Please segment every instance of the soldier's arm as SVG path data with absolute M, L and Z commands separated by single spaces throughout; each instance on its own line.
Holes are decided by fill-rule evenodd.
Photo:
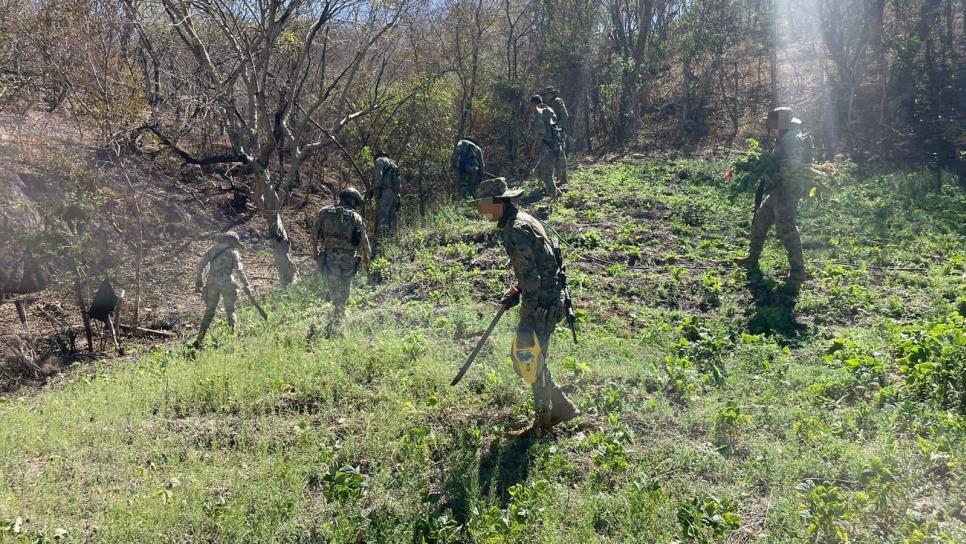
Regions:
M 203 271 L 210 261 L 214 248 L 211 248 L 202 255 L 195 268 L 195 288 L 200 290 L 203 286 Z
M 313 222 L 313 225 L 311 230 L 310 247 L 310 253 L 314 256 L 318 255 L 318 244 L 320 240 L 321 222 L 321 214 L 317 214 Z
M 235 262 L 235 272 L 244 291 L 248 296 L 254 296 L 248 279 L 244 271 L 244 269 L 240 255 L 237 251 L 233 251 Z
M 531 236 L 523 229 L 514 229 L 507 237 L 506 241 L 508 254 L 517 279 L 517 284 L 521 293 L 521 300 L 524 305 L 536 306 L 538 302 L 540 283 L 540 277 L 535 254 L 533 253 Z

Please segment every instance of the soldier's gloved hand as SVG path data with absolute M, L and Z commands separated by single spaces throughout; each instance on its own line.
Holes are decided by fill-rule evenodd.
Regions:
M 513 286 L 504 294 L 502 299 L 499 303 L 507 309 L 513 308 L 520 303 L 520 292 L 517 286 Z

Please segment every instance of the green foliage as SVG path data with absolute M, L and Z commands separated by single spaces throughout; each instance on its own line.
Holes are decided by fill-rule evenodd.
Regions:
M 696 497 L 682 504 L 679 508 L 676 516 L 680 527 L 681 538 L 680 543 L 697 544 L 709 544 L 722 541 L 727 535 L 741 527 L 741 519 L 737 512 L 737 505 L 732 501 L 727 499 L 721 500 L 712 496 L 704 497 Z
M 715 444 L 722 450 L 732 452 L 739 440 L 741 429 L 750 424 L 752 420 L 751 416 L 743 412 L 740 406 L 735 401 L 728 401 L 725 406 L 715 414 L 713 422 L 713 435 Z
M 855 507 L 853 501 L 837 487 L 828 483 L 822 484 L 816 484 L 809 482 L 799 486 L 798 490 L 804 499 L 800 509 L 800 514 L 807 524 L 807 533 L 810 538 L 810 542 L 828 542 L 845 543 L 849 542 L 849 521 L 855 516 Z
M 954 409 L 966 416 L 966 321 L 961 314 L 957 313 L 933 323 L 910 325 L 900 329 L 897 349 L 900 365 L 899 370 L 906 379 L 906 387 L 916 399 L 932 402 L 944 409 Z

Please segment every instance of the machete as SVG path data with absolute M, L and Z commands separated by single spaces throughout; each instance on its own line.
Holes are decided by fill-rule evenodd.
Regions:
M 459 370 L 458 374 L 452 381 L 450 385 L 454 386 L 458 384 L 478 355 L 485 343 L 508 308 L 507 305 L 501 305 L 499 310 L 480 340 L 466 361 Z

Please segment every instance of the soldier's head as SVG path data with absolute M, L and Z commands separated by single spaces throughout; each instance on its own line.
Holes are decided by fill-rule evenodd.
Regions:
M 554 86 L 548 86 L 543 89 L 539 94 L 542 98 L 543 102 L 548 103 L 550 102 L 558 96 L 559 92 Z
M 508 205 L 512 199 L 518 197 L 523 191 L 519 189 L 509 190 L 507 185 L 506 178 L 502 177 L 498 177 L 482 181 L 479 186 L 477 192 L 478 197 L 477 206 L 480 213 L 486 218 L 495 222 L 499 222 L 502 218 Z
M 528 107 L 530 112 L 535 112 L 538 106 L 542 105 L 544 102 L 540 95 L 534 95 L 530 98 Z
M 350 187 L 343 190 L 339 194 L 339 204 L 354 210 L 360 208 L 365 201 L 359 191 Z
M 776 130 L 781 135 L 788 131 L 795 125 L 800 125 L 801 121 L 794 117 L 793 109 L 786 107 L 779 107 L 770 112 L 766 121 L 766 126 L 768 130 Z
M 218 242 L 225 245 L 232 247 L 241 247 L 241 241 L 239 236 L 236 232 L 232 231 L 227 231 L 218 236 Z

